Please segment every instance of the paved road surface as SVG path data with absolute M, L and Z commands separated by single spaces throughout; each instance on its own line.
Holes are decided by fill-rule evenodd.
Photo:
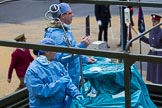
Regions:
M 44 17 L 44 13 L 47 11 L 49 6 L 53 3 L 59 3 L 59 0 L 16 0 L 18 1 L 3 3 L 5 4 L 0 4 L 0 23 L 18 23 L 29 20 L 33 19 L 37 19 L 42 18 Z M 83 16 L 91 15 L 92 17 L 94 14 L 94 4 L 70 4 L 74 12 L 74 14 L 76 17 Z M 143 10 L 144 10 L 144 14 L 158 13 L 161 12 L 162 14 L 162 8 L 150 8 L 144 7 Z M 111 11 L 112 15 L 119 15 L 119 7 L 115 5 L 114 5 L 112 6 L 111 7 Z M 140 0 L 143 2 L 161 2 L 161 0 Z M 134 14 L 137 14 L 137 9 L 134 9 Z M 0 1 L 4 1 L 4 0 L 1 0 Z M 5 0 L 6 1 L 8 1 L 9 0 Z

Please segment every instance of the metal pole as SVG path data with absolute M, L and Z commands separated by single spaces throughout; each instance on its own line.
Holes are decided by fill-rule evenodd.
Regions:
M 131 68 L 131 63 L 128 57 L 127 57 L 124 62 L 124 80 L 125 94 L 125 108 L 131 108 L 131 91 L 130 93 L 131 87 L 131 82 L 130 84 L 131 76 L 131 70 L 130 66 Z
M 142 70 L 142 62 L 140 60 L 140 69 L 141 77 L 143 75 Z M 141 40 L 139 38 L 140 50 L 140 54 L 142 54 L 142 49 L 141 44 Z

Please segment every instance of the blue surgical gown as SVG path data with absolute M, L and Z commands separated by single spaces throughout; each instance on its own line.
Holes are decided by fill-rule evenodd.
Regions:
M 64 108 L 66 105 L 65 98 L 67 95 L 73 98 L 80 94 L 79 90 L 77 88 L 72 82 L 67 72 L 64 67 L 60 62 L 54 61 L 49 62 L 45 56 L 39 56 L 30 64 L 27 70 L 25 77 L 24 82 L 26 85 L 29 92 L 29 100 L 30 108 Z
M 64 24 L 63 26 L 65 27 L 65 31 L 64 33 L 63 29 L 59 28 L 54 28 L 50 27 L 45 30 L 44 38 L 49 38 L 54 39 L 56 43 L 55 44 L 59 46 L 68 46 L 67 43 L 65 36 L 67 36 L 68 39 L 71 47 L 80 48 L 86 48 L 86 46 L 81 43 L 81 42 L 77 44 L 71 31 L 71 27 L 68 25 Z M 57 53 L 56 60 L 57 60 L 62 63 L 65 67 L 66 69 L 67 67 L 69 75 L 71 78 L 73 83 L 77 86 L 79 85 L 79 79 L 81 71 L 80 66 L 79 55 L 74 55 L 66 53 Z M 83 56 L 80 57 L 83 59 L 81 59 L 83 63 L 87 63 L 88 62 L 88 58 L 89 57 L 81 55 Z

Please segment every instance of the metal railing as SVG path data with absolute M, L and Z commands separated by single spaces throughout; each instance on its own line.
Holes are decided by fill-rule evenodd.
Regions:
M 155 56 L 150 56 L 150 58 L 147 58 L 147 56 L 143 56 L 142 58 L 141 54 L 139 55 L 135 55 L 129 54 L 128 50 L 130 43 L 137 39 L 132 40 L 134 39 L 131 40 L 131 41 L 127 43 L 126 48 L 127 48 L 125 52 L 122 54 L 124 63 L 124 70 L 125 70 L 124 74 L 125 94 L 125 104 L 126 108 L 130 108 L 131 104 L 130 85 L 130 66 L 136 61 L 149 61 L 148 59 L 152 60 L 149 62 L 156 62 L 160 63 L 157 61 L 155 59 L 155 61 L 151 58 Z M 61 0 L 65 2 L 75 3 L 79 3 L 94 4 L 101 4 L 118 5 L 130 6 L 139 7 L 139 6 L 146 7 L 151 7 L 162 8 L 162 3 L 158 2 L 157 3 L 153 2 L 146 2 L 148 3 L 140 2 L 134 2 L 130 0 L 121 0 L 117 1 L 113 0 L 114 1 L 102 0 Z M 148 30 L 139 36 L 142 36 L 147 33 L 154 28 L 150 28 L 152 29 Z M 116 57 L 114 58 L 117 58 L 118 55 L 114 54 Z M 160 56 L 156 58 L 161 58 Z M 162 59 L 160 59 L 158 60 L 162 61 Z M 162 24 L 157 25 L 159 26 Z M 161 61 L 160 64 L 161 63 L 162 63 Z
M 129 48 L 130 44 L 136 40 L 140 38 L 151 31 L 152 30 L 162 25 L 162 23 L 160 23 L 155 26 L 142 33 L 138 36 L 128 41 L 127 45 L 126 46 L 126 50 L 125 48 L 126 52 L 130 49 Z
M 33 49 L 37 49 L 53 51 L 58 52 L 63 52 L 75 54 L 82 54 L 92 56 L 98 56 L 111 58 L 122 59 L 124 62 L 124 72 L 125 90 L 125 104 L 126 108 L 130 108 L 131 104 L 130 91 L 130 68 L 133 63 L 137 61 L 154 62 L 158 63 L 162 63 L 162 57 L 160 56 L 155 56 L 139 54 L 128 53 L 127 51 L 125 52 L 119 52 L 100 50 L 96 51 L 96 50 L 85 49 L 71 48 L 55 46 L 46 45 L 42 45 L 27 43 L 19 43 L 11 41 L 6 41 L 0 40 L 0 46 L 9 47 L 16 47 Z M 96 0 L 61 0 L 64 1 L 74 3 L 81 3 L 98 4 L 104 4 L 117 5 L 134 6 L 151 7 L 156 7 L 160 8 L 162 7 L 162 3 L 145 3 L 139 2 L 141 3 L 136 2 L 118 1 L 97 0 Z M 144 35 L 147 32 L 148 34 L 148 31 L 147 31 L 142 34 L 140 35 Z M 127 47 L 129 47 L 129 43 L 130 44 L 128 41 Z M 157 25 L 160 26 L 161 24 Z
M 55 46 L 46 45 L 42 45 L 27 43 L 18 43 L 10 41 L 0 41 L 0 46 L 11 47 L 17 47 L 24 48 L 37 49 L 53 51 L 58 52 L 63 52 L 76 54 L 80 54 L 92 56 L 98 56 L 111 58 L 122 59 L 124 62 L 124 71 L 125 95 L 126 96 L 125 98 L 126 108 L 130 108 L 131 104 L 130 103 L 131 99 L 130 101 L 130 72 L 131 74 L 130 69 L 131 65 L 136 61 L 140 61 L 153 62 L 162 63 L 162 57 L 158 56 L 153 56 L 140 54 L 136 54 L 124 52 L 118 52 L 110 51 L 100 50 L 96 51 L 96 50 L 85 49 L 71 48 Z
M 162 8 L 162 3 L 160 2 L 137 2 L 130 0 L 131 1 L 123 0 L 63 0 L 61 1 L 72 3 L 78 3 L 93 4 L 102 4 L 117 5 L 131 6 L 138 7 L 140 6 L 145 7 L 151 7 Z
M 2 98 L 0 98 L 0 108 L 29 108 L 29 105 L 28 92 L 26 88 L 24 88 L 22 89 L 17 91 L 9 95 Z

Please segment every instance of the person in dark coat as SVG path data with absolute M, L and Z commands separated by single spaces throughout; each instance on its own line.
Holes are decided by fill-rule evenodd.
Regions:
M 150 30 L 149 37 L 150 38 L 148 38 L 144 36 L 140 39 L 144 42 L 150 45 L 150 50 L 148 54 L 149 55 L 153 55 L 162 56 L 162 29 L 159 27 L 156 28 L 151 31 Z M 148 62 L 147 67 L 147 75 L 146 80 L 151 81 L 153 83 L 162 84 L 162 77 L 161 79 L 162 73 L 162 64 L 152 63 Z M 160 23 L 160 20 L 162 17 L 158 15 L 154 14 L 150 15 L 152 16 L 152 20 L 153 26 L 154 26 Z
M 108 42 L 108 23 L 111 28 L 111 15 L 109 7 L 109 5 L 97 5 L 96 3 L 95 8 L 95 14 L 96 20 L 98 24 L 99 28 L 98 39 L 100 41 L 102 41 L 102 34 L 104 31 L 104 41 Z M 111 46 L 107 45 L 108 48 L 111 48 L 109 47 Z

